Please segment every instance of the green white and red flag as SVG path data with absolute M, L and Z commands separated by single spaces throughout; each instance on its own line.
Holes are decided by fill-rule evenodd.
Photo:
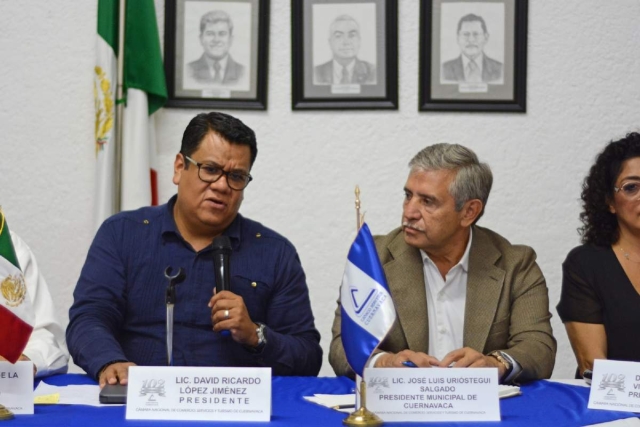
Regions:
M 123 101 L 125 105 L 122 125 L 120 210 L 129 210 L 158 203 L 155 165 L 156 161 L 155 128 L 152 115 L 166 103 L 167 91 L 154 4 L 153 0 L 127 0 L 126 4 L 125 27 Z M 104 220 L 116 212 L 116 152 L 115 148 L 116 130 L 116 101 L 119 24 L 119 0 L 98 0 L 98 17 L 96 51 L 96 65 L 94 69 L 95 129 L 97 165 L 96 172 L 96 188 L 95 223 L 98 227 Z
M 20 268 L 3 212 L 0 209 L 0 355 L 12 363 L 17 362 L 27 344 L 33 330 L 35 322 L 35 317 L 22 272 Z

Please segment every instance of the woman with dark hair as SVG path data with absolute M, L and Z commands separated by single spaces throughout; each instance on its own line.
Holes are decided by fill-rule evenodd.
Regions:
M 610 142 L 598 156 L 583 184 L 582 194 L 583 210 L 580 216 L 583 226 L 579 229 L 583 245 L 573 249 L 568 255 L 563 265 L 563 278 L 561 298 L 556 310 L 565 325 L 578 365 L 578 373 L 593 369 L 594 359 L 606 359 L 640 361 L 640 133 L 630 133 L 625 138 Z

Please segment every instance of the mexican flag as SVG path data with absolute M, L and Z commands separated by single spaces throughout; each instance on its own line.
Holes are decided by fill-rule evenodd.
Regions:
M 4 215 L 0 209 L 0 355 L 12 363 L 17 361 L 26 347 L 35 323 L 35 318 L 26 286 L 14 249 Z
M 122 122 L 123 128 L 120 201 L 121 210 L 128 210 L 150 205 L 158 203 L 155 164 L 156 151 L 153 113 L 163 106 L 167 98 L 167 93 L 154 4 L 153 0 L 126 0 L 123 99 L 125 106 Z M 94 69 L 95 129 L 95 145 L 97 162 L 95 192 L 96 196 L 95 223 L 97 227 L 107 218 L 116 212 L 116 153 L 115 149 L 116 129 L 116 104 L 119 10 L 119 0 L 98 0 L 98 18 L 96 52 L 96 65 Z

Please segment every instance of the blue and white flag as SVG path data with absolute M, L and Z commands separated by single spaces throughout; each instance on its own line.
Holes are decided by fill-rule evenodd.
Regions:
M 353 371 L 361 377 L 370 356 L 384 338 L 392 326 L 396 318 L 396 313 L 371 233 L 368 227 L 365 223 L 361 228 L 349 252 L 341 287 L 341 337 L 347 360 Z

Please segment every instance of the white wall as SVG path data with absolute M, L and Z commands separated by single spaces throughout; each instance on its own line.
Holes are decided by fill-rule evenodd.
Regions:
M 555 311 L 561 283 L 561 264 L 567 252 L 578 243 L 579 186 L 594 157 L 607 141 L 639 128 L 640 92 L 639 26 L 640 2 L 636 0 L 605 2 L 598 0 L 530 1 L 527 114 L 418 113 L 418 0 L 399 1 L 399 111 L 317 112 L 291 112 L 290 0 L 272 0 L 271 16 L 268 112 L 231 111 L 256 131 L 259 143 L 259 154 L 241 211 L 282 233 L 296 245 L 306 270 L 314 311 L 326 358 L 321 375 L 333 375 L 326 359 L 335 304 L 347 251 L 355 232 L 353 187 L 359 183 L 367 221 L 375 234 L 385 233 L 399 224 L 403 185 L 407 175 L 406 163 L 421 147 L 444 140 L 469 146 L 492 167 L 496 179 L 482 225 L 498 231 L 512 241 L 533 246 L 549 286 L 553 324 L 559 347 L 554 377 L 571 377 L 576 366 L 566 335 Z M 11 227 L 32 246 L 53 293 L 60 317 L 66 326 L 72 293 L 94 231 L 92 224 L 94 165 L 92 72 L 97 1 L 35 0 L 0 0 L 0 200 Z M 174 192 L 171 178 L 172 162 L 189 119 L 200 111 L 167 109 L 158 112 L 160 200 L 167 200 Z M 163 0 L 156 0 L 161 31 L 164 20 Z

